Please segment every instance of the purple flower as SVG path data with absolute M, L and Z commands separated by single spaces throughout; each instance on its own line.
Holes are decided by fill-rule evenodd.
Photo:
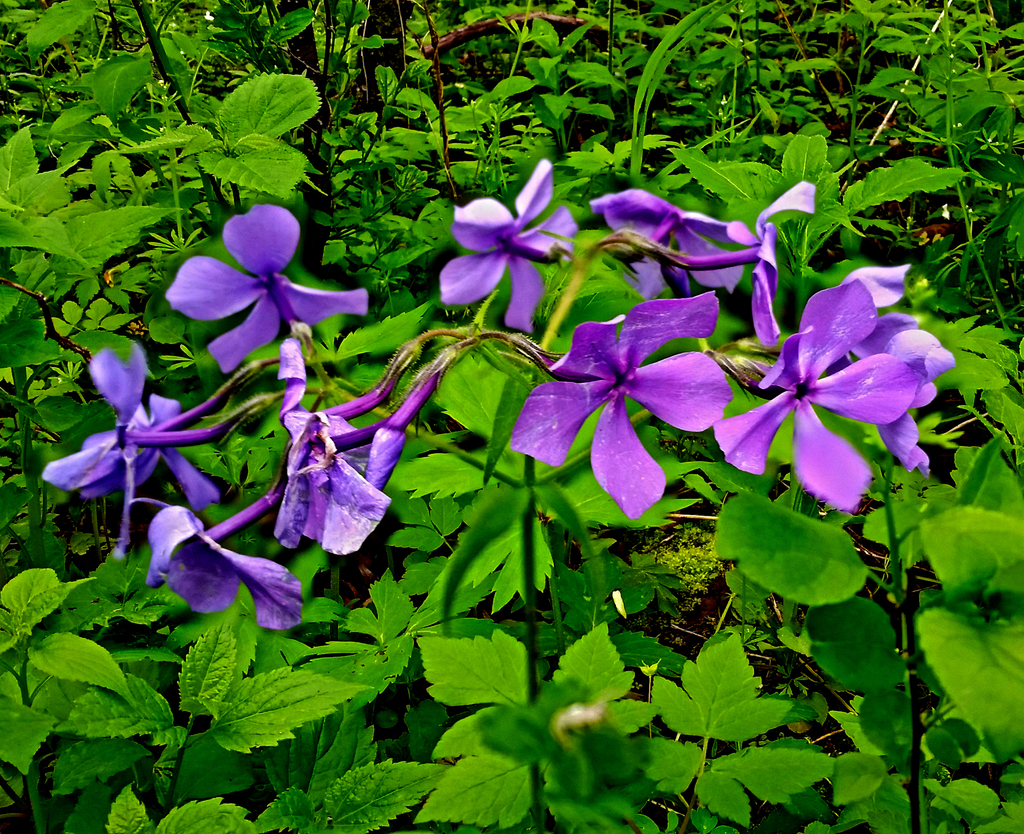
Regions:
M 199 511 L 220 498 L 219 490 L 208 477 L 201 473 L 175 449 L 167 446 L 160 449 L 143 447 L 137 440 L 138 433 L 171 421 L 182 412 L 178 401 L 153 394 L 149 397 L 150 415 L 141 404 L 147 368 L 144 352 L 134 343 L 128 362 L 124 364 L 109 347 L 99 352 L 90 363 L 89 370 L 96 388 L 116 411 L 117 427 L 113 430 L 92 435 L 85 440 L 81 451 L 48 464 L 42 474 L 44 480 L 67 491 L 79 490 L 82 498 L 89 499 L 120 491 L 125 491 L 121 528 L 114 554 L 119 558 L 124 555 L 128 536 L 128 513 L 137 487 L 147 480 L 154 471 L 159 458 L 163 458 L 181 485 L 189 504 Z M 173 438 L 175 433 L 167 433 L 167 438 Z
M 669 424 L 688 431 L 704 430 L 720 417 L 732 394 L 723 373 L 712 359 L 697 353 L 678 355 L 641 367 L 641 362 L 670 339 L 707 336 L 713 332 L 718 314 L 718 299 L 710 292 L 693 298 L 648 301 L 633 308 L 625 317 L 620 334 L 616 334 L 619 318 L 609 322 L 583 324 L 574 331 L 571 351 L 551 367 L 552 374 L 564 380 L 541 384 L 529 396 L 513 430 L 511 448 L 555 466 L 561 465 L 587 416 L 606 405 L 597 422 L 591 456 L 595 477 L 628 517 L 637 519 L 664 494 L 666 475 L 640 443 L 627 412 L 625 398 L 630 397 Z
M 606 195 L 591 201 L 591 209 L 596 214 L 603 215 L 609 227 L 614 230 L 630 229 L 663 246 L 668 246 L 674 236 L 681 257 L 698 261 L 724 256 L 729 260 L 727 251 L 711 242 L 731 243 L 727 224 L 699 213 L 685 211 L 641 189 L 630 189 L 623 192 Z M 631 266 L 634 276 L 624 276 L 643 298 L 654 298 L 669 285 L 684 297 L 691 296 L 689 278 L 706 287 L 724 287 L 731 293 L 742 277 L 744 265 L 741 261 L 716 268 L 687 269 L 681 266 L 663 266 L 650 258 L 646 257 Z
M 763 389 L 782 389 L 772 400 L 744 414 L 716 422 L 714 432 L 727 461 L 743 471 L 763 473 L 770 445 L 787 414 L 795 413 L 793 465 L 797 476 L 808 493 L 842 510 L 853 513 L 871 478 L 870 468 L 853 446 L 824 427 L 814 410 L 813 404 L 850 419 L 881 425 L 900 419 L 919 391 L 918 376 L 901 359 L 884 353 L 857 361 L 845 369 L 819 379 L 826 370 L 872 333 L 878 318 L 869 290 L 856 281 L 816 293 L 807 303 L 798 333 L 786 339 L 778 361 L 759 385 Z
M 207 532 L 193 513 L 184 507 L 170 506 L 157 513 L 148 528 L 152 555 L 146 582 L 152 587 L 158 587 L 165 582 L 197 612 L 206 613 L 225 610 L 236 599 L 240 582 L 250 590 L 255 606 L 257 623 L 265 628 L 284 629 L 300 624 L 302 602 L 300 581 L 282 566 L 268 559 L 244 556 L 222 547 L 215 538 L 215 529 Z
M 527 223 L 536 218 L 551 201 L 553 192 L 553 168 L 549 160 L 541 160 L 515 201 L 518 217 L 514 218 L 504 205 L 491 198 L 474 200 L 464 207 L 456 207 L 452 234 L 461 245 L 478 253 L 455 258 L 442 269 L 440 276 L 442 302 L 447 305 L 472 303 L 485 297 L 496 287 L 508 268 L 511 276 L 512 290 L 510 303 L 504 319 L 507 326 L 527 332 L 531 331 L 533 314 L 544 292 L 544 283 L 534 263 L 549 260 L 559 248 L 571 248 L 570 244 L 555 239 L 545 232 L 569 238 L 576 234 L 578 227 L 565 207 L 560 207 L 545 221 L 529 230 L 524 230 Z
M 735 221 L 727 225 L 729 236 L 734 242 L 749 246 L 758 246 L 757 261 L 754 266 L 752 280 L 752 317 L 757 338 L 765 345 L 775 345 L 779 340 L 780 332 L 773 310 L 773 302 L 777 291 L 778 273 L 776 252 L 777 232 L 776 226 L 768 221 L 775 213 L 792 210 L 812 214 L 814 210 L 815 185 L 802 181 L 781 196 L 758 216 L 753 234 L 742 222 Z
M 340 313 L 367 314 L 368 295 L 365 289 L 346 291 L 324 291 L 293 285 L 281 272 L 295 255 L 300 237 L 299 221 L 286 209 L 272 205 L 256 205 L 247 213 L 229 219 L 223 229 L 224 244 L 230 254 L 256 278 L 243 273 L 214 258 L 203 256 L 192 257 L 182 265 L 166 295 L 171 306 L 193 319 L 216 320 L 243 310 L 255 302 L 255 306 L 242 324 L 213 340 L 208 347 L 223 371 L 232 370 L 252 351 L 276 339 L 281 321 L 314 324 Z

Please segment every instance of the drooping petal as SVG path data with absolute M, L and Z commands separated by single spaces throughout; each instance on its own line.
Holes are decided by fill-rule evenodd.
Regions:
M 762 474 L 765 469 L 768 453 L 772 442 L 786 416 L 795 408 L 796 400 L 791 392 L 786 391 L 768 402 L 743 414 L 723 419 L 714 424 L 714 434 L 726 460 L 739 469 L 756 474 Z
M 524 258 L 513 256 L 508 261 L 511 279 L 511 296 L 509 305 L 504 318 L 505 325 L 510 328 L 528 332 L 533 332 L 533 314 L 545 291 L 544 283 L 537 268 L 529 261 Z
M 376 431 L 370 446 L 364 477 L 369 484 L 379 490 L 384 488 L 400 458 L 405 442 L 405 429 L 385 425 Z
M 619 340 L 619 350 L 624 353 L 629 367 L 636 367 L 650 354 L 672 339 L 688 337 L 696 338 L 710 336 L 715 330 L 719 308 L 717 297 L 711 292 L 690 298 L 652 300 L 633 307 L 626 316 Z
M 291 212 L 281 207 L 272 205 L 254 205 L 247 213 L 234 216 L 226 222 L 223 231 L 224 244 L 231 255 L 247 270 L 258 276 L 269 276 L 284 269 L 292 259 L 297 249 L 301 231 L 299 222 Z
M 727 233 L 730 240 L 735 243 L 741 244 L 745 246 L 752 246 L 760 244 L 760 240 L 742 221 L 732 221 L 727 224 Z
M 88 500 L 126 490 L 126 468 L 125 457 L 121 448 L 115 447 L 90 474 L 89 478 L 80 484 L 79 497 L 84 500 Z M 151 457 L 155 460 L 157 454 L 155 450 L 151 450 Z
M 724 408 L 732 398 L 732 391 L 721 368 L 710 358 L 698 353 L 689 353 L 675 356 L 638 368 L 630 381 L 621 386 L 623 391 L 662 420 L 678 428 L 688 431 L 703 431 L 722 418 Z
M 551 366 L 552 373 L 557 377 L 583 381 L 601 379 L 614 380 L 618 374 L 623 373 L 627 370 L 624 355 L 616 346 L 618 324 L 624 317 L 620 316 L 608 322 L 587 322 L 576 327 L 573 333 L 571 350 Z
M 625 228 L 630 228 L 647 237 L 653 237 L 657 234 L 656 242 L 664 243 L 682 212 L 673 205 L 662 199 L 641 189 L 629 189 L 622 192 L 605 195 L 590 202 L 591 210 L 596 214 L 603 215 L 608 226 L 615 231 Z
M 259 300 L 243 323 L 213 340 L 207 347 L 218 363 L 222 371 L 226 373 L 234 369 L 254 350 L 274 340 L 278 335 L 281 319 L 277 306 L 267 293 Z
M 575 438 L 586 419 L 607 399 L 612 383 L 604 380 L 588 383 L 556 382 L 543 383 L 533 390 L 527 399 L 514 427 L 510 445 L 513 450 L 533 457 L 555 467 L 563 463 Z
M 280 411 L 282 418 L 294 409 L 298 408 L 305 393 L 306 385 L 306 368 L 301 346 L 297 339 L 289 338 L 282 342 L 279 351 L 280 359 L 278 373 L 278 378 L 286 381 L 285 392 Z
M 181 486 L 189 505 L 198 512 L 213 503 L 219 501 L 220 491 L 213 481 L 182 456 L 180 452 L 173 448 L 165 448 L 160 451 L 164 459 Z M 139 478 L 139 484 L 145 479 Z
M 681 235 L 685 235 L 687 241 L 693 244 L 693 239 L 698 236 L 722 243 L 730 242 L 732 239 L 729 233 L 730 223 L 721 221 L 699 212 L 681 211 L 675 233 L 681 251 L 685 251 L 689 254 L 704 254 L 703 252 L 691 251 L 685 248 Z M 709 247 L 708 254 L 711 250 L 722 251 L 717 247 L 713 247 L 709 244 L 704 244 Z
M 368 291 L 362 288 L 352 290 L 332 291 L 315 289 L 296 285 L 285 278 L 280 278 L 281 289 L 299 320 L 310 325 L 314 325 L 334 315 L 343 314 L 366 315 L 368 308 Z
M 797 478 L 809 494 L 845 512 L 854 513 L 871 480 L 870 466 L 849 442 L 827 430 L 806 400 L 797 403 L 794 425 L 794 466 Z
M 267 290 L 262 281 L 242 273 L 216 259 L 205 256 L 195 256 L 185 261 L 179 269 L 174 281 L 166 292 L 166 298 L 172 308 L 195 320 L 216 320 L 245 309 Z
M 839 415 L 864 422 L 882 424 L 894 421 L 910 407 L 919 387 L 918 378 L 906 364 L 888 354 L 877 354 L 855 362 L 844 370 L 815 382 L 809 388 L 806 399 Z
M 904 296 L 905 278 L 910 268 L 910 264 L 892 267 L 865 267 L 854 270 L 842 280 L 843 284 L 855 281 L 861 282 L 869 291 L 876 307 L 880 308 L 890 306 L 897 303 Z
M 179 401 L 156 394 L 151 394 L 148 401 L 151 418 L 147 416 L 144 422 L 138 422 L 132 426 L 139 425 L 145 426 L 158 425 L 173 419 L 181 413 L 182 408 Z
M 578 226 L 568 209 L 564 206 L 560 206 L 545 220 L 533 228 L 516 236 L 515 240 L 517 252 L 526 249 L 535 252 L 534 260 L 542 260 L 551 256 L 552 250 L 557 246 L 572 252 L 573 246 L 571 239 L 578 232 Z M 559 240 L 559 236 L 571 240 Z
M 516 198 L 515 206 L 518 217 L 517 222 L 518 227 L 522 228 L 541 213 L 551 201 L 553 193 L 553 165 L 548 159 L 542 159 L 537 164 L 530 178 Z
M 627 517 L 637 519 L 663 496 L 666 484 L 666 476 L 661 468 L 642 445 L 631 423 L 623 396 L 616 396 L 611 399 L 598 419 L 591 455 L 592 466 L 596 480 L 613 499 Z
M 116 412 L 119 424 L 125 425 L 129 423 L 142 401 L 142 395 L 147 369 L 145 355 L 141 347 L 137 343 L 133 343 L 127 363 L 122 363 L 119 357 L 109 348 L 105 348 L 93 357 L 89 365 L 89 371 L 97 391 L 109 402 Z
M 178 545 L 201 532 L 203 527 L 196 517 L 189 509 L 179 506 L 168 506 L 158 512 L 149 523 L 148 536 L 152 554 L 146 581 L 150 587 L 160 587 L 170 568 L 171 556 Z
M 302 598 L 301 593 L 301 582 L 283 566 L 268 559 L 246 556 L 226 550 L 221 552 L 252 596 L 256 613 L 257 624 L 264 628 L 277 629 L 287 629 L 297 626 L 301 621 Z
M 667 284 L 660 265 L 649 258 L 644 258 L 629 265 L 632 273 L 627 272 L 622 274 L 624 278 L 644 299 L 652 299 L 661 294 L 666 289 Z M 682 280 L 686 280 L 685 272 Z
M 781 332 L 772 308 L 777 289 L 778 272 L 775 249 L 777 232 L 773 225 L 769 225 L 759 251 L 760 259 L 755 265 L 752 272 L 752 318 L 756 337 L 766 346 L 774 346 L 778 341 Z
M 926 331 L 918 329 L 907 329 L 896 334 L 885 348 L 885 352 L 894 356 L 908 365 L 917 376 L 922 384 L 931 382 L 941 375 L 955 366 L 955 360 L 951 352 L 944 348 L 936 337 Z
M 79 452 L 50 462 L 45 467 L 42 473 L 43 480 L 65 491 L 72 491 L 80 488 L 85 484 L 103 477 L 108 474 L 116 467 L 120 457 L 115 432 L 103 432 L 104 442 L 82 448 Z
M 908 472 L 916 468 L 927 478 L 929 471 L 930 461 L 927 454 L 918 446 L 919 432 L 917 425 L 911 416 L 906 413 L 891 423 L 878 426 L 879 433 L 885 445 L 893 455 L 897 457 Z
M 501 279 L 510 260 L 510 256 L 504 252 L 496 250 L 479 254 L 456 257 L 443 267 L 440 274 L 441 300 L 446 305 L 472 303 L 486 297 L 497 285 Z
M 390 498 L 368 482 L 340 456 L 336 456 L 329 474 L 330 492 L 320 543 L 327 552 L 342 555 L 356 552 L 383 518 L 390 503 Z
M 274 535 L 284 547 L 295 548 L 299 545 L 306 526 L 311 500 L 309 479 L 304 476 L 289 477 L 275 523 Z M 295 474 L 290 472 L 290 476 Z
M 864 357 L 878 353 L 888 352 L 886 349 L 889 343 L 896 334 L 906 330 L 918 330 L 917 320 L 911 315 L 900 313 L 888 313 L 878 317 L 874 330 L 863 340 L 851 349 L 851 353 L 860 357 Z
M 472 201 L 464 207 L 454 207 L 454 221 L 451 228 L 452 236 L 465 248 L 479 252 L 489 249 L 497 245 L 502 235 L 514 231 L 516 222 L 508 209 L 498 201 L 491 198 L 485 198 Z
M 769 219 L 775 214 L 784 211 L 799 211 L 813 215 L 815 208 L 815 194 L 816 188 L 814 184 L 805 181 L 797 184 L 782 195 L 759 215 L 756 222 L 756 229 L 759 237 L 764 239 Z
M 727 225 L 698 214 L 699 221 L 688 217 L 685 225 L 676 230 L 676 237 L 680 252 L 685 255 L 701 257 L 722 254 L 727 251 L 705 239 L 706 231 L 720 231 L 724 236 Z M 689 271 L 689 276 L 698 283 L 707 287 L 723 287 L 732 292 L 743 276 L 744 265 L 737 265 L 717 269 Z M 720 230 L 714 226 L 722 226 Z
M 166 582 L 169 588 L 187 602 L 192 610 L 201 613 L 222 612 L 231 605 L 237 596 L 240 579 L 234 565 L 225 558 L 223 550 L 218 544 L 215 549 L 204 540 L 189 542 L 177 552 L 170 561 L 166 575 Z

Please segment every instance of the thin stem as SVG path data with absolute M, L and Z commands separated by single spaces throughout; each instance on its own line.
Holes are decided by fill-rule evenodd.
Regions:
M 527 679 L 529 704 L 535 704 L 539 690 L 538 671 L 537 667 L 539 656 L 537 634 L 537 591 L 534 579 L 535 565 L 534 534 L 537 510 L 536 497 L 533 491 L 535 464 L 533 458 L 526 456 L 524 460 L 524 481 L 530 491 L 523 517 L 523 562 L 524 568 L 527 658 Z M 534 762 L 530 767 L 532 803 L 535 826 L 538 833 L 545 831 L 545 817 L 542 794 L 542 785 L 539 763 Z
M 570 310 L 586 277 L 591 264 L 601 250 L 600 245 L 590 247 L 574 263 L 571 277 L 568 285 L 562 294 L 556 307 L 552 314 L 540 344 L 541 350 L 548 350 Z
M 696 784 L 703 773 L 707 762 L 707 752 L 709 744 L 709 737 L 704 737 L 701 753 L 701 758 L 698 769 L 694 778 L 694 789 L 693 796 L 678 830 L 677 834 L 685 834 L 688 827 L 693 810 L 699 806 L 699 800 L 696 793 Z
M 186 734 L 177 752 L 173 769 L 164 804 L 165 811 L 173 807 L 176 787 L 180 774 L 186 750 L 190 739 L 189 737 L 192 730 L 195 718 L 190 714 L 186 728 Z
M 32 298 L 40 308 L 44 321 L 44 338 L 54 341 L 62 348 L 76 352 L 87 361 L 91 361 L 92 355 L 88 349 L 63 336 L 56 331 L 46 295 L 31 290 L 11 280 L 0 277 L 0 284 L 10 287 Z
M 27 505 L 29 526 L 27 542 L 29 555 L 33 566 L 41 568 L 44 556 L 44 546 L 41 538 L 42 526 L 39 482 L 36 474 L 32 469 L 32 441 L 31 420 L 25 412 L 19 412 L 17 416 L 21 435 L 21 465 L 26 487 L 29 493 L 29 500 Z M 19 396 L 26 403 L 29 399 L 29 384 L 25 367 L 11 368 L 12 378 Z

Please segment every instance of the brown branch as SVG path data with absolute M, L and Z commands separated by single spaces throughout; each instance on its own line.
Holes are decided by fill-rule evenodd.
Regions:
M 19 284 L 4 278 L 0 277 L 0 284 L 10 287 L 34 299 L 40 307 L 44 319 L 45 327 L 44 338 L 48 338 L 54 341 L 63 348 L 77 353 L 89 362 L 92 358 L 92 354 L 89 349 L 76 343 L 72 340 L 59 334 L 55 329 L 52 316 L 46 296 L 40 293 L 35 292 Z
M 439 116 L 439 126 L 442 142 L 442 159 L 451 196 L 454 202 L 457 198 L 456 188 L 451 172 L 449 149 L 449 134 L 447 128 L 444 101 L 444 89 L 440 64 L 440 40 L 427 4 L 427 0 L 423 0 L 421 7 L 424 12 L 428 25 L 431 41 L 428 54 L 428 47 L 421 44 L 421 49 L 432 62 L 432 71 L 435 84 L 435 95 Z
M 496 18 L 478 21 L 451 31 L 440 37 L 436 44 L 424 44 L 421 48 L 424 57 L 430 59 L 437 53 L 441 53 L 489 33 L 506 30 L 505 22 L 515 22 L 522 23 L 528 20 L 542 19 L 550 23 L 557 31 L 571 31 L 581 26 L 591 25 L 591 21 L 579 18 L 533 11 L 528 16 L 522 13 L 506 16 L 502 19 Z M 603 31 L 600 27 L 593 26 L 587 33 L 587 37 L 602 47 L 606 45 L 606 38 L 602 37 Z

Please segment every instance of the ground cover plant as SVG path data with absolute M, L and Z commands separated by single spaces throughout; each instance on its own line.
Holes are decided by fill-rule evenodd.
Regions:
M 526 5 L 324 2 L 3 0 L 0 9 L 0 731 L 0 831 L 120 834 L 223 831 L 624 832 L 1016 832 L 1024 830 L 1024 525 L 1020 262 L 1024 259 L 1024 167 L 1016 150 L 1022 31 L 1013 5 L 912 5 L 903 2 Z

